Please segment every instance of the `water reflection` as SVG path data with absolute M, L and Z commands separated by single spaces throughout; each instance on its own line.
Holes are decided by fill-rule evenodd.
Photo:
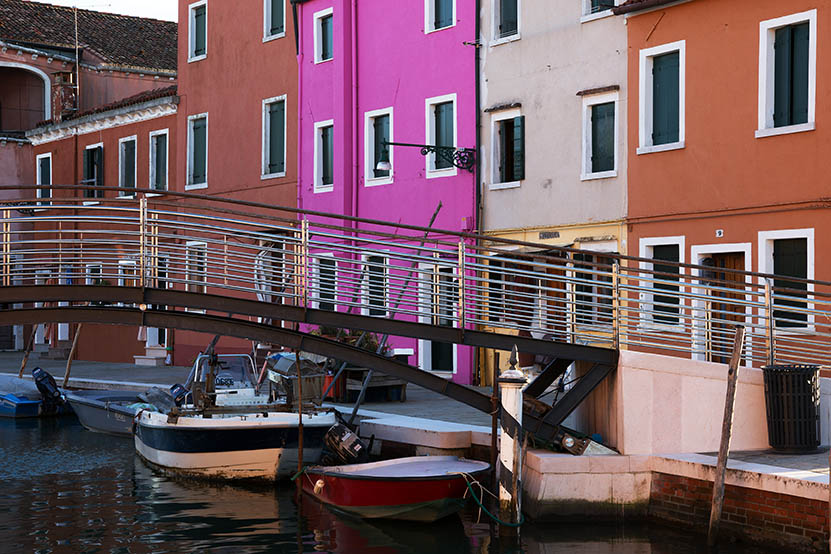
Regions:
M 384 554 L 412 553 L 449 554 L 492 554 L 511 551 L 492 539 L 490 525 L 476 522 L 475 510 L 427 526 L 397 522 L 368 522 L 338 515 L 306 496 L 297 505 L 293 487 L 223 485 L 169 478 L 151 471 L 135 454 L 132 440 L 95 434 L 85 430 L 72 418 L 56 420 L 0 420 L 0 534 L 3 552 L 155 552 L 202 551 L 242 553 L 272 551 L 288 553 L 313 552 Z M 528 524 L 523 529 L 521 552 L 536 553 L 572 552 L 579 554 L 688 554 L 707 551 L 700 539 L 670 531 L 627 526 L 607 527 L 583 524 Z M 752 553 L 758 550 L 732 547 L 720 552 Z

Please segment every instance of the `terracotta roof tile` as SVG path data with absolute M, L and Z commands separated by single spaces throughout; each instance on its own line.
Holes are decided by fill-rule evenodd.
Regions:
M 172 85 L 167 87 L 145 91 L 120 100 L 96 107 L 70 116 L 64 117 L 64 121 L 76 119 L 93 114 L 100 113 L 142 103 L 161 98 L 177 95 L 177 85 Z M 37 127 L 48 125 L 54 122 L 50 119 L 38 123 Z
M 177 23 L 171 22 L 78 9 L 79 42 L 83 49 L 91 51 L 104 60 L 107 66 L 154 70 L 177 71 Z M 30 46 L 58 49 L 74 49 L 75 33 L 73 8 L 20 0 L 0 0 L 0 40 Z

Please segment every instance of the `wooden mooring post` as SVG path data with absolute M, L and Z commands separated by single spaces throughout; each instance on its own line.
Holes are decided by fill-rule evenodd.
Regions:
M 499 491 L 500 519 L 510 525 L 500 525 L 500 536 L 517 537 L 517 527 L 521 521 L 522 461 L 523 454 L 522 439 L 523 387 L 528 383 L 525 375 L 516 369 L 517 359 L 517 347 L 514 345 L 509 362 L 511 367 L 501 374 L 498 380 L 501 396 L 501 430 L 499 456 Z
M 71 348 L 70 352 L 67 359 L 67 363 L 63 380 L 62 387 L 65 388 L 67 387 L 70 376 L 72 361 L 77 349 L 78 342 L 82 328 L 83 324 L 79 323 L 76 329 Z
M 745 327 L 737 326 L 735 330 L 735 340 L 732 355 L 728 366 L 727 389 L 721 439 L 714 481 L 708 536 L 708 544 L 711 548 L 716 544 L 723 505 L 725 489 L 725 476 L 731 438 L 735 399 L 739 370 L 745 335 Z

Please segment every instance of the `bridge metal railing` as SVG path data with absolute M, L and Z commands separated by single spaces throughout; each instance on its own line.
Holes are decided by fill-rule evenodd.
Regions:
M 734 324 L 746 326 L 746 362 L 757 365 L 778 362 L 830 364 L 831 356 L 831 283 L 565 248 L 426 228 L 186 194 L 152 196 L 139 193 L 140 198 L 83 199 L 53 197 L 47 206 L 35 199 L 1 204 L 2 232 L 2 285 L 71 284 L 93 286 L 100 284 L 173 288 L 380 317 L 393 317 L 458 328 L 489 328 L 566 342 L 649 351 L 697 359 L 723 361 L 730 356 Z

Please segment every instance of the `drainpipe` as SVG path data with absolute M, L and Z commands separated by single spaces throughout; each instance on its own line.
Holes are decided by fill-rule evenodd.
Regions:
M 296 171 L 297 180 L 296 185 L 296 208 L 303 209 L 302 196 L 302 134 L 303 127 L 302 106 L 302 85 L 303 55 L 300 50 L 302 27 L 299 23 L 298 4 L 302 4 L 302 0 L 291 0 L 295 35 L 296 55 L 298 70 L 297 74 L 298 78 L 297 85 L 297 151 L 296 156 L 297 160 Z M 300 8 L 302 17 L 302 5 Z
M 475 228 L 478 235 L 483 231 L 482 219 L 481 168 L 481 85 L 480 81 L 481 77 L 480 59 L 481 37 L 481 0 L 475 0 L 475 31 L 474 44 L 475 102 L 476 134 L 475 138 L 476 162 L 474 175 L 475 181 L 475 204 L 473 212 L 475 219 Z M 473 352 L 473 376 L 480 370 L 480 348 L 476 347 Z M 480 375 L 479 384 L 484 385 L 483 380 Z M 477 247 L 479 243 L 477 238 Z

